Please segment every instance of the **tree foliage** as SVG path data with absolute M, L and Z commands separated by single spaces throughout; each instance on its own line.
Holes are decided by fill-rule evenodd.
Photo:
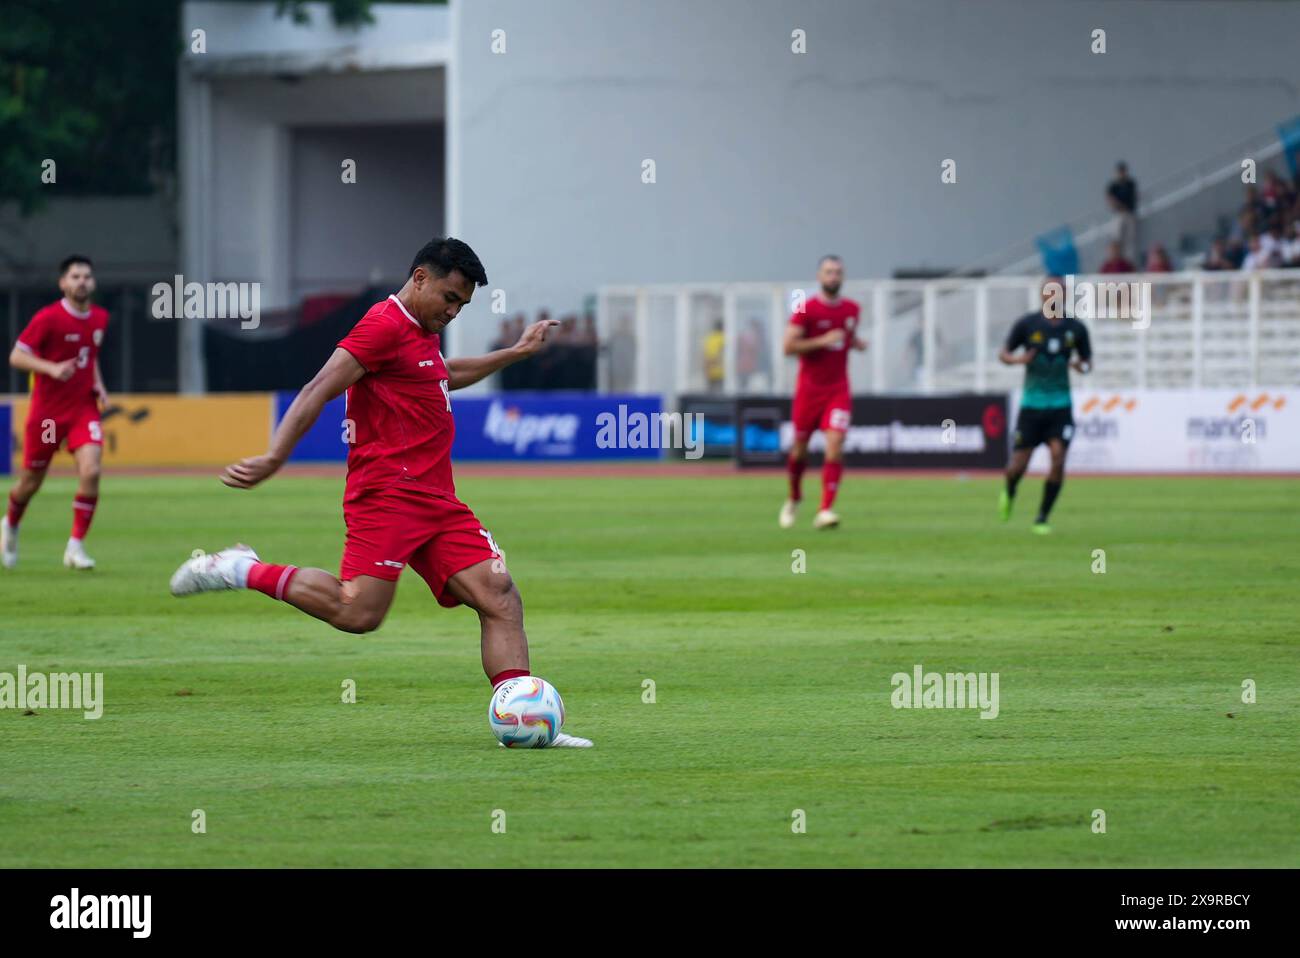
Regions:
M 176 150 L 176 63 L 181 50 L 179 0 L 0 0 L 0 205 L 16 202 L 24 216 L 38 209 L 53 195 L 140 195 L 156 191 L 174 179 Z M 330 13 L 336 25 L 357 28 L 373 21 L 370 0 L 329 0 Z M 311 22 L 306 0 L 275 0 L 277 15 L 291 17 L 297 23 Z M 43 162 L 56 161 L 56 183 L 42 183 Z

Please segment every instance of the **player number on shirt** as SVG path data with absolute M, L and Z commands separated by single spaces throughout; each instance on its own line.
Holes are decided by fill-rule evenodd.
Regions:
M 79 349 L 77 357 L 77 368 L 82 369 L 86 368 L 88 366 L 91 346 L 84 346 Z
M 448 380 L 440 380 L 439 383 L 444 394 L 446 402 L 446 409 L 449 413 L 451 410 Z

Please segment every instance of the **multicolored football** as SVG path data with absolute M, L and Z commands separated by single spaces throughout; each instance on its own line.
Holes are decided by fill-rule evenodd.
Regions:
M 546 681 L 535 676 L 525 676 L 504 681 L 494 692 L 489 707 L 489 723 L 494 735 L 504 745 L 511 748 L 544 748 L 552 743 L 563 725 L 565 717 L 564 706 L 558 691 Z

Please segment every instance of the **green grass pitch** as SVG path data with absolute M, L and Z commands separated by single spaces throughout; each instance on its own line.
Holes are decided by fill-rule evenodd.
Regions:
M 106 709 L 97 722 L 68 711 L 0 710 L 0 866 L 1294 866 L 1300 859 L 1300 677 L 1296 622 L 1300 501 L 1294 480 L 1067 479 L 1049 538 L 1029 533 L 1041 480 L 1026 479 L 1012 523 L 995 519 L 996 480 L 845 478 L 841 529 L 827 532 L 776 527 L 783 476 L 551 478 L 462 478 L 458 490 L 500 542 L 524 598 L 534 670 L 562 690 L 572 731 L 596 740 L 594 750 L 512 751 L 497 748 L 485 722 L 489 689 L 479 666 L 476 617 L 468 609 L 443 610 L 409 571 L 383 629 L 364 638 L 340 633 L 253 592 L 172 599 L 168 575 L 194 548 L 215 549 L 244 539 L 270 561 L 337 569 L 342 538 L 339 479 L 280 476 L 253 493 L 229 491 L 212 479 L 108 477 L 89 546 L 100 568 L 78 575 L 58 565 L 70 515 L 71 480 L 53 478 L 27 512 L 20 568 L 0 571 L 0 671 L 103 671 Z M 1000 673 L 1000 715 L 991 721 L 970 710 L 891 708 L 891 676 L 920 664 L 928 671 Z M 1257 685 L 1255 704 L 1242 703 L 1245 679 Z M 806 572 L 792 572 L 794 550 L 805 550 Z M 347 679 L 356 682 L 357 703 L 341 701 Z M 203 810 L 207 832 L 192 832 L 192 812 Z M 1106 573 L 1093 573 L 1096 549 L 1105 550 Z M 1094 809 L 1105 811 L 1105 833 L 1094 832 Z M 654 681 L 655 703 L 643 702 L 645 679 Z

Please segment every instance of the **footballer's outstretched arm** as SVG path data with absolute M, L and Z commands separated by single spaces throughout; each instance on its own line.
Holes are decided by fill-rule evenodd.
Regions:
M 844 329 L 833 329 L 819 336 L 807 337 L 803 336 L 803 329 L 798 325 L 791 323 L 786 329 L 783 341 L 783 355 L 799 355 L 825 348 L 837 346 L 844 341 L 845 333 Z
M 14 346 L 9 358 L 10 365 L 20 371 L 46 375 L 61 381 L 68 381 L 76 371 L 76 359 L 71 359 L 61 362 L 55 362 L 42 359 L 20 342 Z
M 246 458 L 226 468 L 221 475 L 222 483 L 235 488 L 250 488 L 275 473 L 285 462 L 298 442 L 317 420 L 325 404 L 339 395 L 366 374 L 366 370 L 356 358 L 344 348 L 336 348 L 330 358 L 313 379 L 304 386 L 286 412 L 272 437 L 269 451 L 263 455 Z
M 559 320 L 544 320 L 533 323 L 526 328 L 515 345 L 480 356 L 456 358 L 445 360 L 449 376 L 448 386 L 450 390 L 456 390 L 476 383 L 505 367 L 535 354 L 543 348 L 546 335 L 550 328 L 559 324 Z

